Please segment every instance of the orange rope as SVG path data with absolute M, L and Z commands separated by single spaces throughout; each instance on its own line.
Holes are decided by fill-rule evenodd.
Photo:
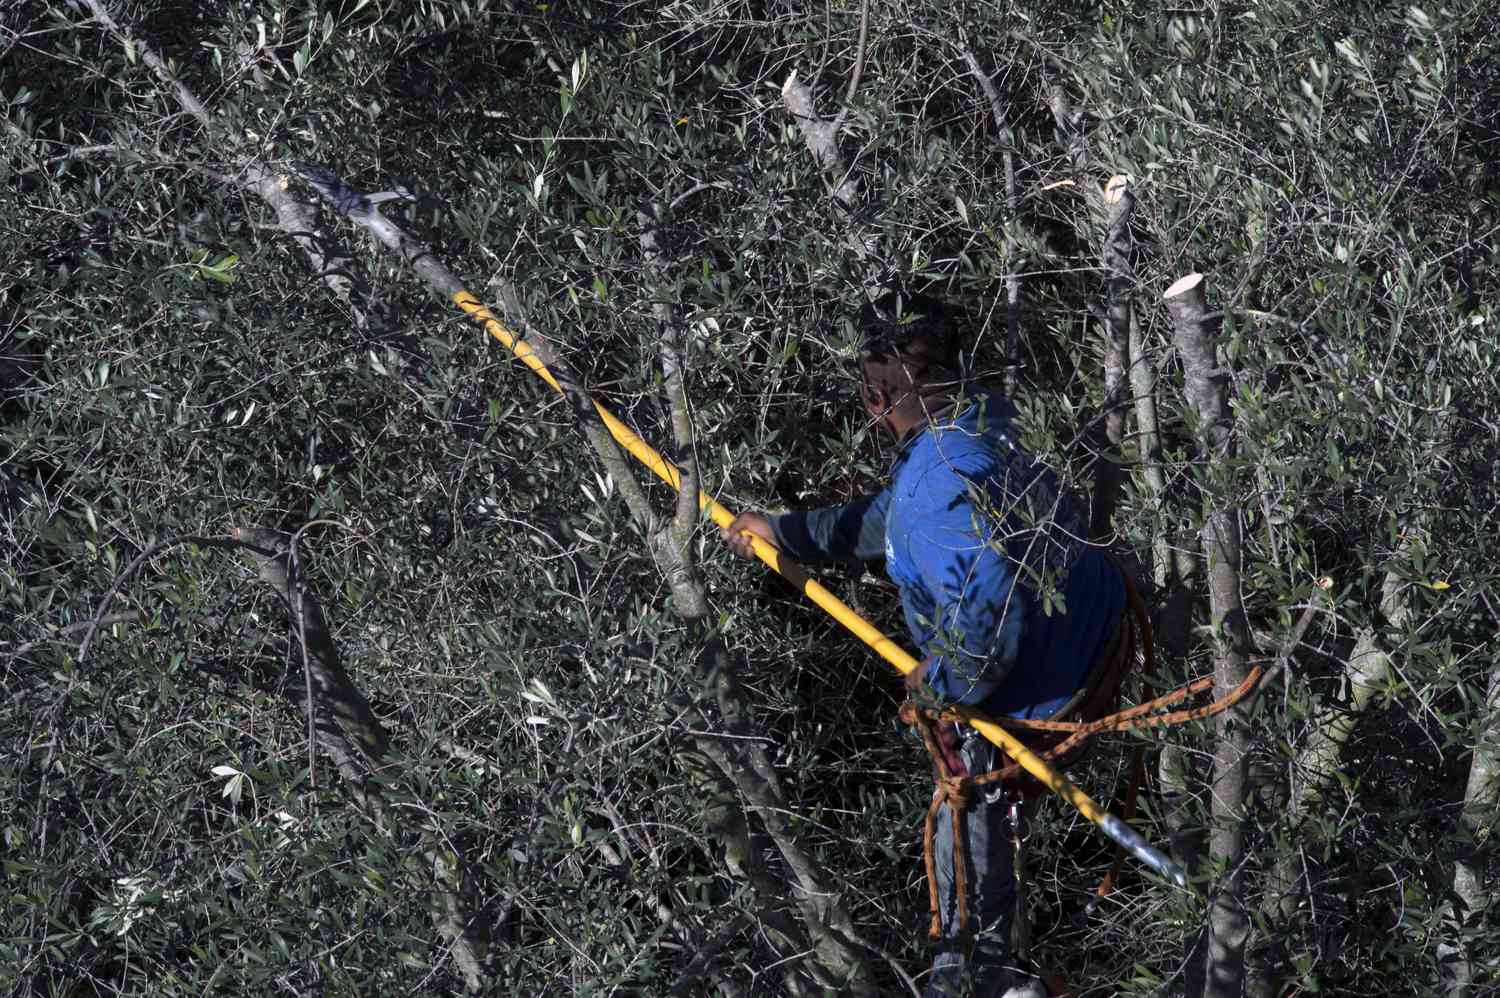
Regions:
M 899 710 L 902 721 L 917 728 L 934 763 L 935 793 L 924 822 L 923 844 L 931 911 L 929 937 L 935 941 L 942 936 L 933 842 L 937 812 L 945 801 L 949 806 L 953 830 L 956 897 L 960 936 L 968 930 L 968 912 L 960 813 L 972 800 L 976 789 L 994 783 L 1010 784 L 1013 790 L 1026 796 L 1042 789 L 1014 760 L 991 772 L 977 775 L 953 774 L 940 747 L 936 724 L 962 721 L 955 711 L 931 711 L 908 700 Z M 1216 715 L 1230 709 L 1255 691 L 1266 670 L 1257 664 L 1237 687 L 1211 704 L 1159 714 L 1154 712 L 1212 688 L 1213 677 L 1202 678 L 1141 704 L 1089 720 L 1065 721 L 996 718 L 994 722 L 1005 728 L 1033 733 L 1025 745 L 1047 764 L 1063 769 L 1093 736 L 1101 733 L 1171 726 Z M 1075 714 L 1086 718 L 1118 704 L 1119 689 L 1133 661 L 1137 635 L 1140 640 L 1144 669 L 1154 671 L 1154 638 L 1144 604 L 1132 581 L 1123 572 L 1129 612 L 1122 616 L 1120 637 L 1106 654 L 1109 658 L 1092 672 L 1093 685 Z M 1137 778 L 1134 774 L 1125 807 L 1133 809 Z M 1112 870 L 1099 894 L 1107 893 L 1116 871 Z M 1144 768 L 1140 759 L 1131 767 L 1137 774 Z

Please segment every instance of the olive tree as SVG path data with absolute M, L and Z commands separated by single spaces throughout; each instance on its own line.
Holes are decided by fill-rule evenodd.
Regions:
M 889 455 L 852 406 L 850 315 L 874 288 L 929 286 L 965 311 L 973 367 L 1021 405 L 1027 444 L 1092 495 L 1094 534 L 1140 564 L 1166 651 L 1157 689 L 1211 673 L 1222 690 L 1259 662 L 1279 677 L 1220 720 L 1110 740 L 1073 774 L 1101 798 L 1117 790 L 1129 740 L 1160 757 L 1143 821 L 1196 872 L 1192 894 L 1133 875 L 1085 908 L 1110 855 L 1061 805 L 1040 813 L 1032 845 L 1033 956 L 1086 993 L 1277 994 L 1289 987 L 1355 992 L 1399 978 L 1468 995 L 1490 983 L 1493 771 L 1492 578 L 1495 68 L 1483 15 L 1390 5 L 1309 12 L 1280 3 L 1192 15 L 1151 8 L 698 4 L 504 8 L 490 3 L 135 5 L 80 4 L 27 3 L 5 16 L 6 164 L 3 377 L 5 766 L 6 901 L 0 960 L 17 992 L 349 988 L 557 993 L 895 993 L 921 986 L 923 905 L 917 827 L 929 793 L 921 754 L 897 725 L 894 676 L 781 583 L 724 559 L 693 505 L 639 475 L 590 420 L 590 401 L 609 407 L 731 508 L 826 504 L 873 486 Z M 452 308 L 450 280 L 488 302 L 553 365 L 569 391 L 557 396 Z M 890 632 L 900 626 L 891 589 L 873 575 L 834 569 L 822 580 Z M 397 195 L 375 205 L 396 244 L 323 198 L 308 176 Z

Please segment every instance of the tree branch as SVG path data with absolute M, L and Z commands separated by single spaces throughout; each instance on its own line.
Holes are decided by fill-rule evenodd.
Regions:
M 278 594 L 300 639 L 307 679 L 306 695 L 314 701 L 304 705 L 312 716 L 330 716 L 336 723 L 318 725 L 319 745 L 333 757 L 341 773 L 371 809 L 388 834 L 400 831 L 379 788 L 370 788 L 366 781 L 370 769 L 384 760 L 390 749 L 390 739 L 367 701 L 342 666 L 337 647 L 319 602 L 310 592 L 294 553 L 295 536 L 267 528 L 237 528 L 232 535 L 245 546 L 260 579 Z M 425 857 L 433 870 L 435 882 L 433 917 L 439 931 L 450 943 L 451 951 L 470 991 L 482 990 L 486 977 L 484 966 L 489 943 L 487 928 L 477 920 L 469 896 L 474 893 L 462 862 L 445 843 L 434 841 L 426 831 L 420 833 Z
M 782 94 L 784 106 L 796 121 L 808 149 L 831 182 L 833 197 L 844 210 L 850 224 L 854 226 L 862 186 L 839 150 L 838 137 L 846 116 L 842 112 L 833 120 L 824 119 L 817 113 L 811 89 L 800 80 L 794 68 L 783 83 Z M 865 232 L 851 231 L 844 238 L 845 243 L 863 265 L 865 272 L 866 294 L 873 298 L 879 295 L 882 282 L 882 269 L 877 260 L 879 233 L 865 226 Z
M 997 132 L 997 141 L 1001 146 L 1005 174 L 1007 215 L 1004 240 L 1005 258 L 1002 264 L 1006 274 L 1007 307 L 1006 318 L 1006 356 L 1005 389 L 1008 394 L 1015 393 L 1019 360 L 1019 276 L 1015 271 L 1016 249 L 1013 226 L 1018 224 L 1018 197 L 1016 181 L 1014 136 L 1009 124 L 1005 106 L 998 89 L 973 52 L 966 47 L 961 47 L 960 52 L 988 102 Z
M 1105 433 L 1110 453 L 1099 457 L 1095 468 L 1096 480 L 1090 531 L 1092 540 L 1104 543 L 1114 534 L 1113 518 L 1124 476 L 1119 463 L 1123 458 L 1130 364 L 1131 296 L 1136 281 L 1131 260 L 1132 240 L 1129 225 L 1135 201 L 1127 176 L 1117 175 L 1109 180 L 1102 193 L 1107 213 L 1102 263 L 1106 276 L 1106 315 L 1105 319 L 1104 386 Z
M 390 328 L 397 323 L 391 311 L 375 301 L 369 282 L 351 253 L 318 227 L 315 207 L 288 194 L 288 178 L 255 157 L 240 157 L 230 167 L 211 173 L 219 181 L 257 196 L 273 210 L 279 228 L 301 248 L 313 273 L 350 309 L 357 329 L 367 334 L 372 326 Z M 176 77 L 160 54 L 117 20 L 101 0 L 75 0 L 90 11 L 97 21 L 124 44 L 133 47 L 141 60 L 171 92 L 179 105 L 216 140 L 235 147 L 241 145 L 243 136 L 222 136 L 222 128 L 190 88 Z
M 308 676 L 308 702 L 303 705 L 310 710 L 313 702 L 326 709 L 349 734 L 370 763 L 380 762 L 390 748 L 389 736 L 362 693 L 349 677 L 340 660 L 339 652 L 319 602 L 310 594 L 301 567 L 294 559 L 291 535 L 265 528 L 236 528 L 231 535 L 243 544 L 260 580 L 270 586 L 279 596 L 291 619 L 294 631 L 307 656 L 303 664 Z
M 1171 285 L 1163 295 L 1173 322 L 1175 340 L 1184 371 L 1185 394 L 1196 415 L 1203 476 L 1209 483 L 1220 483 L 1220 490 L 1207 492 L 1207 517 L 1200 533 L 1210 596 L 1211 625 L 1218 638 L 1215 660 L 1215 697 L 1224 697 L 1247 676 L 1252 643 L 1240 593 L 1241 540 L 1237 498 L 1227 492 L 1234 475 L 1220 466 L 1234 457 L 1225 372 L 1218 365 L 1213 323 L 1208 321 L 1202 274 L 1190 274 Z M 1215 717 L 1216 740 L 1213 760 L 1211 852 L 1225 867 L 1226 879 L 1210 904 L 1205 953 L 1204 995 L 1208 998 L 1239 998 L 1243 986 L 1246 943 L 1251 928 L 1244 904 L 1244 820 L 1248 796 L 1249 707 L 1243 703 Z

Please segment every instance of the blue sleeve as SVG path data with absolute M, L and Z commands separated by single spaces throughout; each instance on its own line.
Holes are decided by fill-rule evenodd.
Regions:
M 932 636 L 922 651 L 929 657 L 924 682 L 943 703 L 975 704 L 984 700 L 1003 682 L 1015 663 L 1022 636 L 1025 614 L 1016 589 L 1016 574 L 1013 564 L 985 540 L 975 521 L 976 510 L 964 500 L 919 518 L 908 534 L 908 551 L 932 602 Z
M 890 501 L 889 489 L 874 495 L 861 496 L 842 506 L 768 516 L 778 548 L 791 557 L 803 562 L 861 560 L 872 560 L 883 556 L 885 545 L 885 520 Z

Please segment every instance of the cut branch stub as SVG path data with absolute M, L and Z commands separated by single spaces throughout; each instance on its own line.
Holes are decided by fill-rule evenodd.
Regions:
M 1215 318 L 1208 313 L 1202 274 L 1192 273 L 1174 282 L 1163 295 L 1174 327 L 1174 336 L 1183 365 L 1187 398 L 1201 420 L 1206 444 L 1216 451 L 1227 442 L 1229 414 L 1227 396 L 1224 390 L 1225 375 L 1216 362 L 1214 335 Z

